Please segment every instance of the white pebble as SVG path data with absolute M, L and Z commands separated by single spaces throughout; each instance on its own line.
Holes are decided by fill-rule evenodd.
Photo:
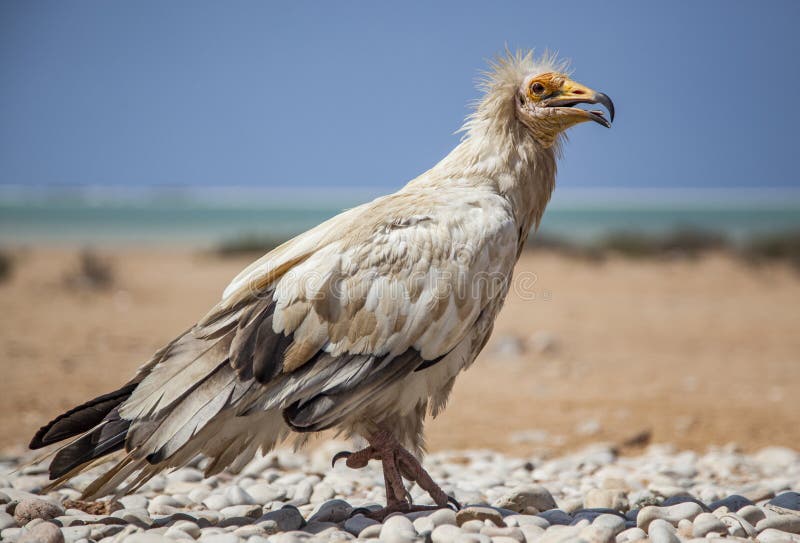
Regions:
M 247 491 L 255 501 L 257 503 L 263 505 L 274 501 L 278 501 L 282 500 L 286 497 L 287 493 L 285 489 L 276 485 L 268 483 L 257 483 L 248 487 Z
M 761 543 L 800 543 L 800 536 L 794 534 L 790 534 L 773 528 L 769 528 L 759 533 L 758 540 Z
M 401 515 L 394 515 L 385 520 L 380 531 L 380 539 L 389 543 L 408 543 L 414 540 L 417 535 L 412 523 L 409 519 Z
M 444 524 L 437 527 L 431 532 L 431 539 L 433 543 L 451 543 L 455 541 L 457 537 L 463 533 L 459 527 L 448 524 Z
M 800 516 L 792 515 L 778 515 L 765 518 L 758 522 L 755 527 L 758 532 L 761 532 L 768 529 L 774 529 L 794 534 L 800 534 Z
M 636 527 L 632 527 L 625 530 L 619 534 L 617 536 L 615 539 L 616 543 L 625 543 L 637 541 L 648 538 L 648 534 L 640 528 Z
M 238 485 L 233 485 L 226 490 L 225 497 L 230 505 L 252 505 L 256 503 L 252 496 L 246 491 Z
M 652 543 L 679 543 L 680 540 L 676 533 L 675 527 L 663 519 L 654 519 L 650 524 L 648 532 L 648 535 Z
M 208 509 L 218 511 L 223 509 L 231 505 L 231 503 L 225 495 L 217 494 L 212 494 L 203 500 L 202 502 Z
M 702 538 L 711 532 L 726 533 L 727 535 L 728 530 L 726 525 L 712 513 L 700 513 L 693 521 L 693 527 L 692 536 L 698 538 Z
M 642 508 L 639 512 L 636 520 L 637 526 L 648 532 L 649 523 L 656 519 L 664 519 L 675 527 L 681 519 L 692 520 L 698 515 L 703 512 L 702 508 L 699 504 L 692 502 L 685 502 L 666 507 L 650 506 Z
M 124 508 L 129 509 L 147 509 L 149 504 L 148 498 L 140 494 L 134 494 L 121 497 L 118 501 Z

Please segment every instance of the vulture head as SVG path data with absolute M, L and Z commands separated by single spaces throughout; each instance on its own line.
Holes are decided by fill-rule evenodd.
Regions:
M 490 66 L 481 86 L 485 92 L 467 126 L 471 132 L 490 132 L 498 129 L 503 132 L 528 133 L 545 148 L 551 148 L 568 128 L 583 122 L 592 121 L 609 128 L 614 118 L 614 104 L 606 94 L 594 90 L 571 79 L 563 62 L 559 62 L 551 54 L 535 59 L 531 51 L 527 53 L 517 52 L 498 58 Z M 606 108 L 608 116 L 601 110 L 578 107 L 588 104 L 598 104 Z
M 555 72 L 547 72 L 527 77 L 518 91 L 517 114 L 521 122 L 530 128 L 534 135 L 548 141 L 573 125 L 587 121 L 593 121 L 609 128 L 614 118 L 614 104 L 606 94 L 598 92 L 572 80 L 563 73 Z M 607 119 L 602 110 L 589 110 L 576 107 L 580 104 L 601 104 L 608 110 L 609 118 Z

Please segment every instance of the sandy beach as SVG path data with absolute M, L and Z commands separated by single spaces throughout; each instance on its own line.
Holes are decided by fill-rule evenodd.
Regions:
M 670 442 L 682 448 L 704 450 L 710 445 L 734 442 L 749 451 L 768 445 L 796 447 L 800 440 L 798 383 L 800 379 L 798 312 L 800 305 L 800 274 L 784 264 L 754 267 L 720 253 L 693 260 L 643 260 L 612 258 L 597 262 L 539 251 L 524 254 L 517 268 L 516 284 L 496 325 L 493 338 L 473 367 L 460 378 L 445 414 L 429 424 L 427 435 L 430 450 L 490 448 L 511 454 L 554 453 L 572 450 L 588 442 L 607 441 L 627 451 L 650 442 Z M 222 258 L 197 251 L 160 249 L 115 249 L 96 252 L 113 270 L 113 283 L 107 290 L 77 287 L 67 279 L 79 265 L 76 249 L 35 248 L 14 250 L 14 271 L 0 286 L 0 363 L 4 384 L 0 400 L 0 449 L 17 452 L 41 424 L 76 404 L 120 385 L 156 350 L 203 315 L 219 297 L 225 285 L 251 258 Z

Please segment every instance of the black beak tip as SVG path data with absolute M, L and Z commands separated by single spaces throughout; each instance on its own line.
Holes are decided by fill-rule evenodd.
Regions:
M 614 122 L 615 111 L 613 102 L 609 96 L 603 93 L 599 93 L 596 97 L 598 103 L 606 107 L 609 113 L 610 122 Z

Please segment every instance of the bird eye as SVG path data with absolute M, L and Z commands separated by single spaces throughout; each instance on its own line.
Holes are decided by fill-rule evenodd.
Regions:
M 538 95 L 542 94 L 545 90 L 545 88 L 543 84 L 538 82 L 536 82 L 532 84 L 530 88 L 533 93 Z

